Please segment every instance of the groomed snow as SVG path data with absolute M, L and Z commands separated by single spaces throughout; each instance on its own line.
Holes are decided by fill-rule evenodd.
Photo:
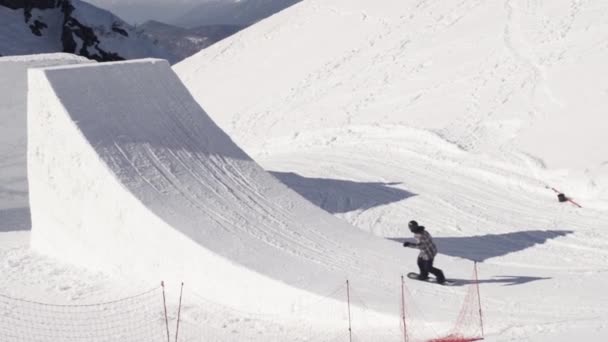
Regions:
M 310 200 L 362 230 L 397 240 L 409 237 L 406 222 L 417 218 L 433 233 L 441 251 L 437 263 L 451 277 L 465 280 L 470 273 L 469 265 L 446 265 L 446 256 L 482 260 L 480 283 L 488 341 L 570 341 L 574 338 L 602 341 L 607 338 L 608 296 L 602 287 L 607 283 L 608 205 L 605 135 L 608 125 L 604 112 L 608 105 L 606 70 L 608 53 L 607 7 L 600 1 L 419 1 L 307 0 L 251 27 L 174 66 L 174 70 L 215 121 L 264 168 L 272 171 L 284 182 Z M 409 283 L 427 321 L 455 319 L 459 305 L 438 306 L 437 299 L 460 297 L 461 292 Z M 554 186 L 584 205 L 582 209 L 556 200 L 555 193 L 545 186 Z M 404 269 L 415 269 L 415 262 L 404 255 Z M 433 293 L 416 292 L 425 288 Z
M 420 1 L 308 0 L 284 11 L 176 65 L 175 70 L 195 97 L 218 123 L 247 151 L 260 148 L 276 137 L 295 137 L 301 133 L 322 128 L 340 128 L 350 125 L 375 125 L 392 124 L 431 130 L 467 151 L 491 155 L 497 159 L 528 166 L 531 174 L 541 165 L 557 172 L 547 181 L 566 192 L 574 193 L 589 206 L 608 207 L 608 161 L 605 134 L 608 124 L 605 113 L 608 104 L 608 33 L 608 9 L 602 1 L 533 0 L 482 1 L 476 0 Z
M 334 340 L 320 325 L 312 326 L 303 313 L 323 320 L 348 341 L 343 302 L 319 298 L 340 286 L 349 271 L 358 310 L 365 311 L 362 303 L 398 313 L 399 274 L 415 270 L 415 251 L 360 235 L 360 231 L 400 241 L 411 236 L 405 227 L 408 220 L 417 219 L 433 234 L 441 252 L 435 263 L 450 277 L 465 283 L 471 279 L 472 260 L 478 260 L 486 341 L 604 341 L 608 339 L 608 273 L 606 191 L 601 168 L 594 164 L 606 149 L 593 137 L 607 122 L 594 111 L 607 106 L 597 91 L 603 89 L 606 9 L 600 1 L 428 1 L 424 2 L 309 0 L 262 22 L 176 68 L 211 117 L 260 164 L 288 186 L 352 227 L 312 208 L 265 173 L 210 121 L 163 62 L 152 60 L 82 68 L 38 70 L 32 75 L 36 85 L 33 138 L 34 181 L 35 246 L 64 261 L 26 250 L 30 235 L 21 208 L 27 197 L 5 190 L 13 179 L 25 180 L 10 163 L 0 164 L 0 192 L 12 218 L 0 220 L 0 293 L 46 302 L 94 302 L 99 298 L 115 299 L 147 288 L 166 276 L 171 289 L 185 279 L 184 331 L 194 340 L 307 341 Z M 409 280 L 410 332 L 418 339 L 446 334 L 458 316 L 467 286 L 441 287 Z M 401 341 L 397 317 L 364 317 L 355 313 L 354 334 L 366 341 Z M 576 139 L 568 139 L 582 152 L 573 154 L 562 140 L 551 144 L 526 141 L 526 131 L 544 139 L 564 126 L 563 118 Z M 559 202 L 545 184 L 558 187 L 581 202 L 583 209 Z M 343 232 L 330 246 L 307 225 L 320 220 L 319 228 Z M 217 221 L 193 231 L 188 221 L 202 222 L 202 211 Z M 328 278 L 328 263 L 334 261 L 341 269 L 335 279 Z M 306 226 L 305 236 L 279 235 Z M 220 153 L 203 157 L 192 146 Z M 23 125 L 7 120 L 6 133 Z M 248 311 L 267 313 L 290 311 L 286 314 L 257 316 Z M 256 231 L 274 239 L 258 241 Z M 199 191 L 203 183 L 216 193 Z M 25 151 L 24 141 L 12 145 Z
M 398 293 L 394 288 L 403 270 L 403 257 L 415 258 L 416 251 L 403 249 L 399 244 L 362 232 L 308 202 L 263 170 L 241 150 L 219 129 L 194 100 L 164 60 L 143 60 L 131 62 L 59 67 L 31 70 L 29 76 L 28 119 L 28 173 L 32 219 L 32 247 L 38 252 L 90 268 L 153 282 L 161 279 L 186 282 L 191 290 L 227 304 L 254 311 L 288 312 L 297 301 L 309 302 L 350 280 L 370 308 L 383 312 L 398 313 Z M 450 264 L 470 264 L 451 259 Z
M 206 319 L 226 327 L 241 319 L 239 337 L 251 336 L 252 330 L 264 330 L 257 338 L 267 338 L 275 325 L 288 326 L 318 319 L 338 330 L 344 328 L 343 291 L 326 298 L 348 278 L 356 295 L 357 327 L 373 339 L 390 330 L 391 339 L 398 335 L 399 275 L 415 268 L 416 251 L 402 248 L 398 242 L 376 238 L 362 230 L 400 241 L 411 236 L 403 228 L 410 218 L 419 218 L 434 235 L 442 253 L 435 262 L 451 278 L 470 283 L 473 259 L 480 261 L 480 281 L 487 339 L 499 341 L 513 339 L 552 340 L 566 333 L 588 336 L 608 336 L 604 323 L 608 317 L 604 287 L 608 257 L 605 252 L 607 216 L 603 211 L 560 204 L 526 168 L 465 151 L 429 131 L 399 126 L 355 126 L 302 133 L 298 139 L 274 138 L 258 156 L 270 169 L 299 173 L 275 173 L 281 180 L 323 207 L 326 203 L 339 203 L 332 209 L 344 222 L 317 208 L 265 172 L 226 136 L 196 103 L 164 60 L 144 60 L 88 66 L 54 67 L 30 71 L 28 167 L 33 226 L 32 245 L 35 250 L 67 262 L 142 284 L 164 279 L 173 285 L 184 280 L 191 295 L 186 303 L 195 335 L 231 340 L 227 329 L 216 332 L 202 322 L 193 305 L 203 303 Z M 411 320 L 409 324 L 415 336 L 437 337 L 452 327 L 467 292 L 466 285 L 450 288 L 409 281 Z M 283 332 L 280 339 L 297 339 L 326 329 L 315 325 L 306 334 Z M 251 321 L 246 312 L 261 312 L 271 319 Z M 377 315 L 370 309 L 390 315 Z

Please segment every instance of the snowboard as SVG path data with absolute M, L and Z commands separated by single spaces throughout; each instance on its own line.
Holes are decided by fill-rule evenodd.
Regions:
M 442 284 L 437 283 L 436 279 L 434 278 L 429 277 L 428 279 L 424 280 L 420 280 L 417 278 L 419 274 L 414 272 L 411 272 L 407 274 L 407 277 L 414 280 L 432 283 L 445 286 L 450 286 L 455 285 L 455 282 L 452 280 L 446 279 L 444 283 Z

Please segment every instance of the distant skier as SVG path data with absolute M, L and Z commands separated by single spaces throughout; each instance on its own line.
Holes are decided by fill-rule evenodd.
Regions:
M 410 247 L 420 249 L 420 253 L 418 257 L 417 262 L 420 272 L 417 277 L 418 280 L 428 280 L 429 272 L 435 276 L 437 283 L 444 284 L 446 281 L 444 274 L 440 269 L 433 267 L 433 262 L 438 250 L 432 239 L 432 236 L 425 230 L 424 226 L 420 226 L 417 222 L 413 220 L 409 222 L 408 226 L 417 241 L 416 243 L 406 242 L 402 243 L 404 247 Z

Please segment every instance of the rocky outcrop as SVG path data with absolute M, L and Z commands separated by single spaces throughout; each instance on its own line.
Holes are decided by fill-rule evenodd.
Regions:
M 0 5 L 6 7 L 13 9 L 23 9 L 30 8 L 46 9 L 55 8 L 59 2 L 63 2 L 63 0 L 0 0 Z
M 114 23 L 112 26 L 112 31 L 113 31 L 126 37 L 130 37 L 129 36 L 128 32 L 119 26 L 118 24 Z
M 30 29 L 32 32 L 34 34 L 38 36 L 42 36 L 42 30 L 48 28 L 48 25 L 38 20 L 34 20 L 32 24 L 29 25 Z
M 87 58 L 99 61 L 116 61 L 126 59 L 113 52 L 106 51 L 99 46 L 100 42 L 94 30 L 90 27 L 84 25 L 72 15 L 75 9 L 73 5 L 68 1 L 64 1 L 61 7 L 62 12 L 64 15 L 64 21 L 61 39 L 63 44 L 63 52 L 78 54 Z M 79 49 L 75 38 L 78 38 L 82 43 Z
M 50 9 L 58 7 L 60 3 L 66 0 L 0 0 L 0 6 L 7 7 L 11 9 L 24 9 L 24 14 L 25 22 L 28 23 L 32 17 L 31 13 L 32 9 Z M 32 29 L 33 34 L 41 35 L 39 28 Z M 38 33 L 34 32 L 38 29 Z M 29 26 L 32 28 L 32 25 Z

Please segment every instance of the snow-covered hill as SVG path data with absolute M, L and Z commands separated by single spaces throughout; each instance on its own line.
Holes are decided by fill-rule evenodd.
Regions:
M 477 1 L 307 0 L 251 27 L 174 66 L 177 73 L 212 118 L 256 161 L 316 204 L 365 231 L 400 241 L 409 236 L 407 221 L 414 218 L 425 223 L 439 243 L 438 267 L 446 261 L 446 256 L 480 260 L 482 301 L 488 326 L 486 341 L 567 341 L 577 338 L 599 341 L 606 339 L 606 293 L 599 288 L 607 281 L 606 264 L 608 185 L 605 139 L 608 121 L 603 113 L 608 106 L 607 64 L 608 48 L 607 7 L 600 1 Z M 564 191 L 582 204 L 582 209 L 567 203 L 559 203 L 549 185 Z M 429 322 L 446 312 L 427 303 Z M 467 273 L 464 268 L 447 266 L 448 277 L 459 277 Z M 404 269 L 416 269 L 415 260 L 404 259 Z M 421 292 L 416 299 L 430 302 L 434 297 Z
M 608 215 L 601 162 L 605 149 L 598 137 L 607 121 L 598 111 L 606 107 L 605 89 L 606 7 L 599 1 L 525 1 L 433 0 L 421 1 L 307 0 L 214 46 L 174 68 L 188 84 L 204 111 L 162 62 L 146 61 L 38 70 L 32 73 L 30 144 L 25 146 L 23 89 L 0 91 L 0 101 L 16 108 L 0 126 L 1 143 L 13 145 L 0 152 L 0 341 L 40 335 L 39 341 L 77 340 L 82 327 L 65 331 L 54 312 L 43 315 L 32 302 L 92 303 L 140 292 L 161 274 L 169 275 L 168 288 L 179 291 L 178 277 L 186 279 L 179 341 L 349 341 L 403 341 L 400 300 L 385 300 L 400 293 L 399 275 L 416 269 L 416 250 L 401 248 L 399 242 L 411 238 L 406 222 L 416 218 L 432 233 L 440 251 L 434 264 L 462 286 L 444 287 L 407 279 L 407 326 L 412 342 L 449 333 L 454 322 L 470 320 L 461 309 L 471 283 L 472 259 L 477 261 L 486 341 L 605 341 L 608 337 L 608 251 Z M 85 333 L 88 341 L 109 341 L 127 328 L 136 341 L 167 340 L 167 335 L 136 334 L 164 320 L 159 313 L 150 325 L 131 325 L 131 306 L 120 316 L 102 305 L 103 319 Z M 0 63 L 1 87 L 24 83 L 26 66 L 39 64 L 30 56 L 19 66 Z M 26 179 L 35 186 L 35 232 L 30 232 Z M 353 327 L 348 326 L 344 277 L 352 275 Z M 547 184 L 559 187 L 582 204 L 560 203 Z M 387 321 L 359 314 L 382 306 L 394 314 Z M 335 217 L 314 208 L 259 167 L 258 163 L 283 183 Z M 62 257 L 63 261 L 29 250 L 29 236 L 34 236 L 36 250 Z M 24 176 L 26 147 L 33 162 L 29 179 Z M 27 304 L 3 301 L 5 295 L 28 299 Z M 552 139 L 564 124 L 568 126 L 567 135 Z M 182 299 L 169 291 L 168 303 Z M 106 270 L 102 274 L 73 264 Z M 359 229 L 390 240 L 382 242 Z M 210 119 L 230 134 L 228 138 Z
M 111 13 L 79 0 L 69 0 L 24 2 L 7 0 L 0 0 L 0 55 L 21 55 L 39 53 L 66 52 L 75 54 L 100 61 L 108 61 L 148 57 L 156 57 L 163 58 L 173 61 L 174 57 L 154 44 L 146 37 L 129 25 Z
M 607 24 L 608 8 L 600 1 L 407 1 L 367 1 L 308 0 L 176 65 L 176 70 L 199 101 L 221 125 L 247 150 L 263 149 L 278 137 L 297 139 L 300 133 L 323 128 L 340 128 L 350 125 L 400 125 L 428 130 L 468 152 L 490 155 L 497 160 L 520 165 L 540 177 L 539 169 L 556 170 L 550 179 L 542 179 L 583 197 L 589 206 L 608 201 L 608 153 L 605 136 L 608 126 L 605 112 L 608 105 L 608 65 Z

